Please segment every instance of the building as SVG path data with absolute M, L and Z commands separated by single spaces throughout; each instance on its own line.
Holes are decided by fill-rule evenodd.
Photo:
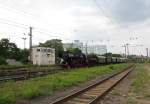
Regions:
M 81 51 L 83 48 L 83 43 L 78 40 L 74 40 L 74 42 L 72 43 L 65 43 L 63 44 L 64 50 L 68 50 L 70 48 L 79 48 Z
M 101 55 L 105 54 L 107 52 L 107 48 L 106 45 L 86 45 L 88 46 L 84 45 L 83 44 L 83 43 L 78 40 L 74 40 L 74 42 L 72 43 L 65 43 L 63 44 L 64 50 L 66 50 L 70 48 L 79 48 L 82 52 L 86 54 L 86 53 L 89 54 L 93 53 Z
M 35 47 L 33 48 L 32 49 L 32 61 L 34 65 L 51 65 L 55 64 L 55 49 L 51 48 L 41 47 Z
M 89 46 L 84 46 L 82 50 L 82 52 L 86 54 L 86 53 L 89 54 L 93 53 L 96 54 L 102 55 L 106 53 L 107 52 L 107 48 L 106 45 L 87 45 Z
M 94 45 L 94 53 L 101 55 L 106 54 L 107 50 L 107 46 L 105 45 Z
M 63 43 L 63 47 L 65 51 L 69 49 L 69 48 L 73 48 L 73 43 Z
M 81 51 L 83 48 L 83 43 L 78 40 L 74 40 L 73 47 L 74 48 L 79 48 Z

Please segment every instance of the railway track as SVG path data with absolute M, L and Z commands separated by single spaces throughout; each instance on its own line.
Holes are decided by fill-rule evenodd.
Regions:
M 133 65 L 127 68 L 127 69 L 113 75 L 99 82 L 89 86 L 86 88 L 74 93 L 67 96 L 63 98 L 57 100 L 57 101 L 50 103 L 51 104 L 94 104 L 102 98 L 116 85 L 130 73 L 134 67 Z
M 19 71 L 21 72 L 10 75 L 7 75 L 0 77 L 0 80 L 1 82 L 11 80 L 16 80 L 14 81 L 21 80 L 25 80 L 31 78 L 38 77 L 39 76 L 43 76 L 48 74 L 48 71 L 24 71 L 26 72 L 22 71 L 23 72 Z
M 22 70 L 10 71 L 5 70 L 7 71 L 1 71 L 0 74 L 0 82 L 2 82 L 10 80 L 15 80 L 16 81 L 21 80 L 25 80 L 31 78 L 38 77 L 46 75 L 53 73 L 55 73 L 59 70 L 60 70 L 58 67 L 57 69 L 53 69 L 39 70 L 25 70 L 27 69 Z

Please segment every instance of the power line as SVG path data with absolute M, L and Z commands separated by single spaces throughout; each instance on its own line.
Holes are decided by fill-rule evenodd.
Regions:
M 43 23 L 49 25 L 53 25 L 48 23 L 46 22 L 48 21 L 42 20 L 38 18 L 36 18 L 40 16 L 30 13 L 27 12 L 19 9 L 17 9 L 10 7 L 6 6 L 4 7 L 3 5 L 3 8 L 1 4 L 1 8 L 4 9 L 6 9 L 8 11 L 18 13 L 22 15 L 27 16 L 27 15 L 34 18 L 35 19 L 37 19 L 43 22 Z
M 1 18 L 0 19 L 2 21 L 4 21 L 12 23 L 19 25 L 21 25 L 25 27 L 29 27 L 29 25 L 24 24 L 16 22 L 9 20 Z
M 100 3 L 97 3 L 97 0 L 93 0 L 98 8 L 100 9 L 98 10 L 102 10 L 101 11 L 104 15 L 104 16 L 108 18 L 112 24 L 115 24 L 113 20 L 112 21 L 112 17 L 111 19 L 105 12 Z M 129 45 L 131 45 L 127 43 L 126 45 L 126 49 L 128 56 L 129 54 Z M 128 29 L 127 31 L 130 33 L 130 31 Z M 120 31 L 119 29 L 118 31 Z M 137 38 L 136 37 L 136 39 L 137 39 Z
M 93 0 L 95 3 L 98 9 L 102 12 L 105 17 L 109 19 L 112 24 L 114 24 L 112 19 L 106 14 L 100 3 L 97 2 L 97 0 Z
M 15 26 L 15 27 L 24 28 L 24 29 L 28 29 L 29 27 L 32 27 L 28 25 L 16 22 L 11 20 L 3 19 L 3 18 L 0 18 L 0 23 L 2 23 L 2 24 L 10 25 L 10 26 Z M 52 36 L 50 33 L 53 33 L 53 34 L 58 34 L 58 33 L 54 33 L 34 26 L 34 30 L 35 32 L 39 32 L 41 33 L 48 36 Z M 31 38 L 32 36 L 30 36 L 30 42 L 32 42 L 32 38 Z M 59 33 L 60 35 L 63 35 Z M 33 46 L 31 45 L 30 47 Z M 32 33 L 30 32 L 30 33 Z M 33 26 L 32 26 L 33 27 Z M 53 36 L 54 36 L 54 35 Z M 32 43 L 31 43 L 32 44 Z M 25 46 L 24 46 L 25 47 Z
M 21 13 L 21 15 L 31 16 L 37 19 L 37 17 L 40 17 L 38 16 L 37 16 L 31 13 L 29 13 L 25 11 L 21 10 L 6 6 L 5 7 L 1 5 L 0 4 L 1 8 L 2 8 L 7 10 L 11 12 L 20 13 Z M 26 29 L 30 27 L 29 25 L 23 24 L 8 20 L 0 18 L 0 20 L 10 23 L 7 23 L 1 22 L 1 23 L 14 26 L 23 28 L 27 28 Z M 57 33 L 51 32 L 37 27 L 33 26 L 31 27 L 34 27 L 34 31 L 35 31 L 48 35 L 52 35 L 50 33 L 63 35 L 59 33 Z M 48 24 L 47 21 L 43 20 L 45 21 L 42 20 L 43 23 L 47 25 L 51 25 L 53 24 Z M 9 24 L 11 23 L 10 22 L 13 23 L 14 24 Z
M 35 15 L 22 10 L 13 8 L 11 7 L 9 7 L 5 5 L 6 6 L 0 5 L 0 8 L 4 9 L 11 12 L 19 13 L 25 16 L 27 16 L 27 15 L 31 17 L 31 16 L 35 18 L 36 17 L 38 16 L 35 16 Z
M 2 19 L 0 19 L 0 23 L 8 25 L 17 27 L 27 29 L 31 26 L 23 24 L 11 21 L 7 21 Z M 45 30 L 40 28 L 34 27 L 34 31 L 37 32 L 41 33 L 48 36 L 51 36 L 52 34 L 49 34 L 53 32 L 47 31 Z M 52 33 L 55 34 L 59 34 L 57 33 Z M 62 35 L 61 33 L 60 35 Z M 1 20 L 2 20 L 2 21 L 1 22 Z M 11 22 L 11 23 L 10 24 L 10 22 Z M 55 35 L 53 35 L 53 36 L 54 36 Z
M 34 31 L 37 31 L 38 30 L 39 32 L 41 32 L 41 33 L 45 33 L 45 34 L 54 33 L 47 30 L 35 26 L 31 26 L 34 27 L 34 29 L 38 29 Z M 7 21 L 7 22 L 11 22 L 11 23 L 18 24 L 18 25 L 21 25 L 26 27 L 30 27 L 30 25 L 22 24 L 22 23 L 15 22 L 10 20 L 7 20 L 2 18 L 0 18 L 0 20 Z M 55 33 L 55 34 L 59 34 L 62 35 L 62 34 L 59 33 Z M 46 33 L 49 32 L 49 33 Z M 40 30 L 40 31 L 39 30 Z M 47 31 L 47 32 L 46 31 Z
M 42 31 L 38 30 L 37 31 L 35 27 L 34 29 L 34 33 L 35 32 L 41 33 L 47 36 L 51 36 L 52 34 Z
M 114 24 L 112 19 L 107 15 L 106 14 L 104 10 L 100 4 L 100 3 L 97 2 L 97 0 L 93 0 L 93 2 L 94 2 L 96 6 L 103 15 L 109 20 L 111 24 Z M 108 34 L 110 34 L 110 32 L 108 31 L 105 32 Z
M 52 32 L 48 30 L 42 29 L 43 28 L 34 27 L 35 31 L 48 35 L 50 35 L 55 34 L 62 35 L 64 34 Z
M 0 18 L 0 23 L 7 24 L 7 25 L 16 26 L 16 27 L 28 29 L 28 27 L 31 27 L 28 25 L 16 22 L 9 20 L 5 20 L 7 19 Z M 54 35 L 54 33 L 40 28 L 34 26 L 35 31 L 46 34 L 47 35 L 52 35 L 49 33 L 53 33 Z M 58 34 L 57 32 L 56 34 Z M 33 26 L 32 25 L 32 27 L 33 27 Z
M 15 24 L 8 23 L 3 21 L 0 21 L 0 23 L 8 25 L 17 27 L 27 29 L 27 27 L 22 26 Z

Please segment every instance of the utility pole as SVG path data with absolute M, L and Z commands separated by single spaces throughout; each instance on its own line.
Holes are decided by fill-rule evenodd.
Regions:
M 94 48 L 93 39 L 92 41 L 92 49 L 94 55 Z
M 85 46 L 86 50 L 85 48 L 86 52 L 86 57 L 88 53 L 87 50 L 87 41 L 86 43 L 86 48 Z
M 108 61 L 107 63 L 108 54 L 108 50 L 106 45 L 106 56 L 105 61 L 107 65 Z
M 131 44 L 127 43 L 126 46 L 127 52 L 127 56 L 129 56 L 129 45 Z
M 29 38 L 29 50 L 30 54 L 29 59 L 31 63 L 32 61 L 32 29 L 34 28 L 30 27 Z
M 125 48 L 124 52 L 125 50 L 125 58 L 127 58 L 127 54 L 126 53 L 127 49 L 126 45 L 121 46 Z
M 149 51 L 147 47 L 146 49 L 147 59 L 149 56 Z
M 24 49 L 26 49 L 26 39 L 28 38 L 24 37 L 22 38 L 24 42 Z M 25 33 L 24 34 L 25 36 Z

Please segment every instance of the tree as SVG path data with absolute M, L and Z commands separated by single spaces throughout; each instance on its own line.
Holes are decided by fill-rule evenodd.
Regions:
M 9 56 L 8 55 L 8 54 L 9 40 L 7 39 L 1 39 L 0 42 L 0 56 L 5 57 Z
M 6 64 L 5 59 L 15 59 L 24 63 L 27 63 L 28 62 L 29 50 L 25 49 L 26 50 L 19 49 L 16 44 L 11 42 L 7 39 L 1 39 L 0 42 L 0 62 Z
M 20 54 L 19 58 L 20 56 L 20 61 L 25 64 L 27 64 L 29 62 L 28 58 L 29 54 L 29 50 L 27 49 L 23 49 L 25 50 L 20 50 Z
M 18 48 L 17 47 L 15 43 L 9 43 L 8 50 L 8 58 L 13 59 L 20 60 L 21 57 L 19 57 L 20 55 L 20 49 Z
M 6 65 L 7 63 L 5 58 L 0 56 L 0 65 Z
M 63 49 L 63 45 L 61 40 L 57 39 L 50 39 L 52 40 L 48 40 L 44 43 L 40 43 L 39 46 L 44 47 L 54 48 L 55 50 L 56 57 L 61 57 L 64 50 Z
M 74 54 L 78 53 L 82 53 L 82 51 L 78 48 L 70 48 L 66 51 L 70 52 Z

